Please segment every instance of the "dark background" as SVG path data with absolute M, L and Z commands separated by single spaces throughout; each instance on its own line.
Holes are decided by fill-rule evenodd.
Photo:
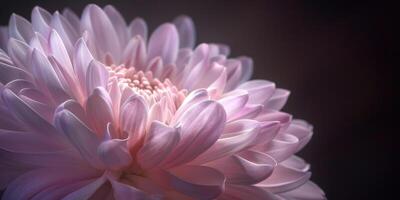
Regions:
M 392 63 L 394 54 L 391 47 L 394 34 L 392 30 L 395 26 L 393 6 L 375 2 L 361 1 L 250 1 L 203 1 L 134 0 L 126 1 L 115 0 L 111 3 L 121 11 L 128 22 L 136 16 L 141 16 L 147 21 L 151 30 L 161 23 L 171 20 L 177 15 L 186 14 L 194 19 L 198 35 L 198 42 L 218 42 L 230 45 L 233 56 L 246 55 L 253 57 L 255 61 L 255 70 L 253 78 L 266 79 L 276 82 L 278 86 L 292 90 L 291 97 L 285 109 L 297 118 L 306 119 L 314 125 L 315 133 L 311 143 L 299 154 L 312 164 L 313 180 L 324 189 L 329 199 L 388 199 L 393 191 L 392 179 L 395 179 L 392 167 L 395 158 L 394 143 L 394 117 L 394 70 Z M 0 24 L 7 25 L 10 14 L 14 12 L 28 18 L 34 5 L 39 5 L 50 11 L 69 7 L 79 14 L 85 5 L 93 1 L 78 0 L 74 1 L 1 1 L 0 12 Z M 107 5 L 108 1 L 96 1 L 100 5 Z

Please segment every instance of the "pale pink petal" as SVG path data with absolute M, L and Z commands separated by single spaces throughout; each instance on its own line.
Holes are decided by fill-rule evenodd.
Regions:
M 225 93 L 223 97 L 217 101 L 223 105 L 227 115 L 228 119 L 228 120 L 235 115 L 240 112 L 247 102 L 248 102 L 249 98 L 249 93 L 245 90 L 235 90 L 228 93 Z
M 228 59 L 224 64 L 227 68 L 227 73 L 228 77 L 226 86 L 225 91 L 230 91 L 234 89 L 240 84 L 240 80 L 242 75 L 242 66 L 240 61 L 233 59 Z
M 259 115 L 255 117 L 256 120 L 261 121 L 278 121 L 280 122 L 282 127 L 287 128 L 289 125 L 292 119 L 292 115 L 291 115 L 287 113 L 276 111 L 272 111 L 265 109 L 259 114 Z
M 287 199 L 299 199 L 318 200 L 326 200 L 325 194 L 322 190 L 321 188 L 320 188 L 314 183 L 310 181 L 307 182 L 301 186 L 293 190 L 280 194 L 279 195 Z
M 156 121 L 154 121 L 151 125 L 147 135 L 146 136 L 145 141 L 143 147 L 139 151 L 137 155 L 137 159 L 142 168 L 146 169 L 150 169 L 160 164 L 171 152 L 175 146 L 179 143 L 181 131 L 180 128 L 175 128 L 166 126 L 166 125 Z
M 77 102 L 75 100 L 69 99 L 58 106 L 54 112 L 55 114 L 61 111 L 66 110 L 70 111 L 72 113 L 81 121 L 86 124 L 88 124 L 88 121 L 84 108 Z
M 158 27 L 152 34 L 149 40 L 148 49 L 148 61 L 158 56 L 160 56 L 165 64 L 171 64 L 175 62 L 177 57 L 179 46 L 179 38 L 178 33 L 175 26 L 172 24 L 167 23 Z
M 306 122 L 302 120 L 293 120 L 292 124 L 290 124 L 289 129 L 288 127 L 287 132 L 297 137 L 299 141 L 299 144 L 296 152 L 302 149 L 310 140 L 313 134 L 313 129 L 312 125 L 311 125 Z
M 106 14 L 101 8 L 94 4 L 90 4 L 84 9 L 82 16 L 82 25 L 83 30 L 87 30 L 90 36 L 89 38 L 91 46 L 95 46 L 98 58 L 103 61 L 105 60 L 106 54 L 111 54 L 114 60 L 118 61 L 121 55 L 122 51 L 121 45 L 118 39 L 118 35 L 116 31 L 113 27 L 112 23 Z
M 275 193 L 279 193 L 289 191 L 294 189 L 302 185 L 308 181 L 312 173 L 308 172 L 303 172 L 284 167 L 285 166 L 278 165 L 274 170 L 272 174 L 268 178 L 261 182 L 255 185 L 256 186 L 264 189 L 271 192 Z
M 73 74 L 73 69 L 70 57 L 62 39 L 58 33 L 57 33 L 53 28 L 50 33 L 49 44 L 50 45 L 51 55 L 65 68 L 67 72 L 71 75 Z
M 108 71 L 105 69 L 105 65 L 95 60 L 92 60 L 89 64 L 86 75 L 86 85 L 87 95 L 88 95 L 92 94 L 93 90 L 98 87 L 101 87 L 107 89 L 107 87 L 109 75 Z
M 44 119 L 37 113 L 12 92 L 8 89 L 4 89 L 2 93 L 2 97 L 5 103 L 12 112 L 13 115 L 21 122 L 23 126 L 39 134 L 42 134 L 55 140 L 58 136 L 58 134 L 54 134 L 56 131 L 52 125 Z
M 98 136 L 102 136 L 106 129 L 107 123 L 113 121 L 113 113 L 111 104 L 111 100 L 108 93 L 105 89 L 101 87 L 98 87 L 94 89 L 92 94 L 88 97 L 86 105 L 86 110 L 88 118 L 90 121 L 89 123 Z
M 284 166 L 284 167 L 299 171 L 303 172 L 307 172 L 310 168 L 310 165 L 307 163 L 301 158 L 297 156 L 293 155 L 292 156 L 285 160 L 280 163 L 280 165 Z
M 9 37 L 17 39 L 26 43 L 28 43 L 30 40 L 34 35 L 34 34 L 31 23 L 24 18 L 18 15 L 14 14 L 13 14 L 10 19 L 9 24 Z
M 202 166 L 181 166 L 181 167 L 169 170 L 170 171 L 161 171 L 157 173 L 152 174 L 153 178 L 157 180 L 160 184 L 164 186 L 175 190 L 187 196 L 198 199 L 214 199 L 220 195 L 223 191 L 225 182 L 225 177 L 221 173 L 214 169 L 208 167 Z
M 101 187 L 107 180 L 105 177 L 106 176 L 102 176 L 98 178 L 93 180 L 93 179 L 86 185 L 72 192 L 63 198 L 61 199 L 66 200 L 87 199 L 88 199 L 95 193 L 97 189 Z
M 266 154 L 260 152 L 252 151 L 245 151 L 238 154 L 228 157 L 223 158 L 206 164 L 208 166 L 218 170 L 223 173 L 227 180 L 227 183 L 230 184 L 251 185 L 259 182 L 265 179 L 270 176 L 274 168 L 277 164 L 275 160 L 271 157 Z
M 144 128 L 146 127 L 147 119 L 148 108 L 145 102 L 142 97 L 135 95 L 131 95 L 122 106 L 121 113 L 120 112 L 121 127 L 129 136 L 130 138 L 128 143 L 130 146 L 135 144 L 141 139 L 144 134 Z
M 245 90 L 249 92 L 249 103 L 262 104 L 272 96 L 275 90 L 275 84 L 271 82 L 263 80 L 253 80 L 246 82 L 238 86 L 239 89 L 241 89 Z
M 175 18 L 173 22 L 175 25 L 178 31 L 179 35 L 179 39 L 180 45 L 179 43 L 180 48 L 193 48 L 195 44 L 196 35 L 195 34 L 195 29 L 194 24 L 191 18 L 187 16 L 180 16 L 176 18 Z
M 193 163 L 200 164 L 215 160 L 224 157 L 232 155 L 243 150 L 244 149 L 249 147 L 254 141 L 258 134 L 260 128 L 260 124 L 258 121 L 246 119 L 247 120 L 240 120 L 228 123 L 225 126 L 224 132 L 214 145 L 209 148 L 209 149 L 194 160 Z
M 73 61 L 74 65 L 74 69 L 77 76 L 80 82 L 81 86 L 85 89 L 86 89 L 86 77 L 87 71 L 89 64 L 93 59 L 93 57 L 91 53 L 86 44 L 85 40 L 81 37 L 76 44 L 75 47 L 75 52 Z
M 281 199 L 276 197 L 274 194 L 257 187 L 251 186 L 231 185 L 226 185 L 224 193 L 217 199 L 222 200 L 248 200 L 252 199 L 257 200 L 255 199 L 275 200 L 283 200 Z
M 142 37 L 138 36 L 137 36 L 129 40 L 129 41 L 123 53 L 123 62 L 124 62 L 126 66 L 131 67 L 131 66 L 136 68 L 137 69 L 144 69 L 144 68 L 146 64 L 146 46 Z
M 2 198 L 7 199 L 29 199 L 33 198 L 36 194 L 44 189 L 56 184 L 60 184 L 73 183 L 92 176 L 96 174 L 87 170 L 83 170 L 80 168 L 65 168 L 62 167 L 58 168 L 42 168 L 33 170 L 26 173 L 14 180 L 7 188 L 2 197 Z
M 32 11 L 31 16 L 32 26 L 34 31 L 39 33 L 43 35 L 46 38 L 48 38 L 51 30 L 50 24 L 52 16 L 49 12 L 38 6 L 36 6 Z
M 78 16 L 70 9 L 69 8 L 65 8 L 62 13 L 63 15 L 72 26 L 73 27 L 78 31 L 79 31 L 80 25 L 80 20 Z
M 220 98 L 224 91 L 227 80 L 227 75 L 226 70 L 224 67 L 222 71 L 216 80 L 209 85 L 207 89 L 211 95 L 214 99 Z
M 0 82 L 4 84 L 6 84 L 11 81 L 15 79 L 30 79 L 29 74 L 25 71 L 21 69 L 10 65 L 5 63 L 0 63 L 0 72 L 1 70 L 0 77 Z
M 230 119 L 232 121 L 240 119 L 253 119 L 261 113 L 264 107 L 263 105 L 259 104 L 246 104 L 241 110 L 233 115 Z M 270 120 L 273 121 L 278 121 L 276 120 Z
M 57 74 L 49 60 L 39 51 L 35 49 L 34 49 L 32 53 L 32 58 L 31 60 L 33 73 L 36 77 L 37 82 L 44 88 L 47 88 L 49 91 L 51 96 L 59 101 L 65 99 L 66 94 L 62 86 Z
M 242 74 L 240 82 L 244 82 L 249 80 L 251 77 L 253 73 L 253 60 L 251 58 L 244 56 L 242 56 L 238 58 L 241 62 L 242 66 Z
M 147 199 L 145 193 L 132 186 L 115 181 L 112 180 L 111 182 L 114 193 L 114 196 L 116 200 L 130 200 L 132 199 L 143 200 Z
M 278 134 L 271 142 L 260 147 L 260 150 L 270 155 L 279 162 L 285 160 L 295 153 L 298 148 L 299 144 L 299 139 L 293 135 L 289 134 Z
M 203 89 L 197 89 L 188 94 L 175 114 L 174 118 L 172 121 L 172 123 L 176 123 L 176 121 L 180 118 L 183 113 L 187 111 L 190 107 L 196 104 L 210 99 L 207 90 Z
M 85 158 L 94 168 L 102 168 L 102 164 L 97 155 L 97 148 L 100 143 L 100 140 L 95 133 L 94 133 L 85 125 L 70 112 L 65 110 L 58 113 L 55 117 L 55 124 L 59 131 L 64 133 L 65 135 L 76 148 L 78 149 L 84 159 Z
M 8 43 L 8 53 L 11 59 L 16 66 L 29 72 L 31 72 L 32 71 L 31 66 L 29 59 L 25 58 L 29 58 L 32 52 L 32 48 L 31 48 L 25 43 L 19 40 L 12 38 L 11 37 Z
M 290 91 L 282 89 L 276 89 L 271 98 L 266 101 L 268 102 L 265 102 L 265 107 L 269 109 L 279 110 L 283 108 L 284 104 L 285 105 L 290 94 Z
M 124 19 L 121 15 L 116 9 L 115 7 L 111 5 L 108 5 L 104 7 L 104 11 L 107 15 L 111 22 L 115 30 L 118 35 L 118 38 L 121 45 L 123 46 L 127 43 L 128 39 L 128 36 L 127 25 Z
M 168 158 L 168 166 L 174 166 L 191 161 L 212 146 L 219 138 L 223 130 L 226 119 L 226 114 L 222 106 L 218 103 L 214 101 L 205 101 L 194 105 L 184 113 L 183 113 L 181 118 L 177 120 L 179 125 L 181 123 L 182 129 L 181 140 L 174 151 Z
M 55 29 L 60 36 L 64 44 L 66 49 L 71 57 L 72 53 L 73 55 L 73 48 L 75 43 L 79 37 L 79 34 L 76 28 L 62 15 L 57 11 L 56 11 L 51 21 L 51 27 Z
M 129 26 L 128 30 L 130 35 L 130 37 L 134 37 L 138 35 L 142 37 L 145 42 L 147 39 L 148 30 L 146 22 L 141 18 L 138 17 L 133 20 L 132 21 Z
M 119 170 L 124 168 L 128 166 L 132 162 L 132 158 L 128 150 L 127 145 L 127 140 L 113 139 L 112 140 L 108 140 L 101 143 L 97 150 L 98 153 L 100 158 L 106 167 L 107 168 L 113 170 Z

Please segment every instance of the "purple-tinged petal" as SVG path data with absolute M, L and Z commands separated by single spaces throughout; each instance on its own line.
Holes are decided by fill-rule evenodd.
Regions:
M 266 101 L 264 105 L 265 105 L 266 108 L 271 109 L 278 110 L 282 109 L 284 105 L 285 105 L 290 94 L 290 91 L 283 89 L 276 89 L 271 98 Z
M 146 46 L 141 36 L 136 36 L 129 41 L 123 53 L 123 61 L 127 67 L 135 67 L 135 69 L 141 69 L 143 70 L 146 64 Z
M 0 83 L 6 84 L 16 79 L 30 79 L 30 78 L 29 74 L 25 71 L 19 68 L 9 65 L 5 63 L 0 63 L 0 72 L 1 70 L 0 77 Z
M 112 180 L 111 182 L 114 193 L 114 196 L 116 200 L 129 200 L 133 199 L 142 200 L 148 199 L 146 196 L 146 194 L 138 189 L 126 184 L 121 183 L 117 181 Z
M 52 16 L 49 12 L 42 8 L 38 6 L 37 6 L 32 10 L 31 17 L 32 25 L 33 29 L 35 32 L 39 32 L 41 34 L 46 38 L 48 38 L 50 34 L 51 29 L 50 25 Z
M 92 93 L 88 98 L 86 104 L 86 112 L 91 126 L 95 132 L 99 137 L 102 137 L 106 129 L 108 123 L 113 121 L 113 113 L 112 109 L 111 100 L 108 93 L 104 88 L 100 87 L 94 89 Z
M 238 86 L 238 89 L 242 89 L 248 91 L 249 93 L 249 103 L 256 104 L 262 104 L 268 100 L 273 94 L 275 91 L 275 84 L 271 82 L 263 80 L 253 80 L 246 82 Z
M 192 163 L 197 164 L 201 164 L 205 163 L 224 157 L 232 155 L 245 149 L 250 147 L 254 142 L 257 137 L 260 130 L 261 123 L 257 122 L 259 121 L 245 119 L 247 120 L 241 120 L 230 122 L 225 125 L 224 132 L 214 145 L 212 146 L 205 152 L 194 160 Z
M 147 40 L 148 30 L 146 22 L 141 18 L 135 18 L 130 24 L 128 29 L 130 34 L 130 37 L 134 37 L 138 35 L 142 37 L 145 42 Z
M 83 30 L 87 30 L 90 36 L 89 39 L 90 45 L 96 48 L 97 55 L 99 60 L 105 61 L 106 55 L 111 53 L 113 60 L 119 61 L 122 51 L 121 45 L 118 39 L 118 34 L 114 28 L 112 23 L 106 14 L 101 8 L 94 4 L 90 4 L 84 9 L 82 16 L 82 26 Z
M 69 8 L 65 8 L 62 13 L 63 15 L 66 19 L 72 26 L 73 27 L 78 31 L 79 31 L 80 25 L 80 20 L 78 16 L 70 9 Z
M 217 101 L 224 107 L 229 122 L 230 118 L 240 112 L 244 106 L 245 106 L 249 99 L 249 93 L 245 90 L 235 90 L 228 93 L 225 93 L 223 97 Z
M 180 141 L 180 137 L 181 132 L 180 128 L 169 127 L 162 123 L 154 121 L 151 125 L 147 135 L 146 136 L 144 144 L 139 151 L 137 155 L 137 159 L 142 168 L 146 169 L 150 169 L 158 165 L 170 154 L 173 149 L 178 143 Z
M 294 154 L 298 148 L 299 144 L 299 139 L 293 135 L 289 134 L 278 134 L 271 142 L 260 147 L 260 151 L 266 153 L 271 156 L 279 162 L 285 160 Z
M 73 51 L 73 48 L 75 43 L 79 37 L 79 34 L 76 28 L 80 28 L 78 27 L 73 27 L 69 21 L 62 15 L 57 11 L 56 11 L 53 18 L 52 17 L 51 24 L 52 28 L 54 28 L 60 36 L 61 37 L 67 51 L 68 51 L 69 55 L 72 55 Z
M 181 118 L 177 120 L 182 126 L 181 140 L 173 152 L 167 159 L 168 166 L 174 166 L 191 161 L 208 149 L 217 141 L 221 134 L 225 125 L 226 119 L 226 114 L 222 106 L 218 102 L 208 100 L 194 105 L 185 112 L 183 113 Z
M 29 72 L 31 72 L 31 66 L 30 62 L 28 58 L 29 58 L 32 52 L 32 48 L 31 48 L 25 43 L 19 40 L 12 38 L 11 37 L 8 43 L 8 53 L 11 59 L 16 66 Z
M 196 33 L 194 24 L 191 18 L 187 16 L 180 16 L 176 18 L 175 18 L 173 22 L 175 25 L 178 31 L 179 35 L 179 44 L 180 48 L 193 48 L 195 44 L 196 34 L 195 36 Z
M 244 82 L 249 80 L 251 77 L 253 73 L 253 59 L 250 58 L 245 56 L 240 56 L 242 57 L 237 58 L 242 64 L 242 74 L 240 82 Z
M 253 199 L 278 200 L 283 200 L 279 198 L 278 198 L 273 194 L 260 188 L 252 186 L 231 185 L 226 185 L 224 193 L 217 199 L 224 200 L 238 200 Z
M 105 67 L 105 65 L 95 60 L 92 60 L 89 64 L 86 75 L 86 85 L 87 95 L 88 95 L 92 94 L 93 90 L 98 87 L 103 87 L 101 88 L 107 89 L 109 74 Z
M 193 166 L 187 165 L 165 171 L 161 171 L 151 174 L 152 177 L 162 185 L 166 187 L 177 191 L 189 197 L 199 199 L 214 199 L 220 195 L 223 192 L 225 183 L 225 178 L 223 174 L 214 169 L 208 167 L 202 166 Z
M 100 144 L 97 150 L 99 156 L 101 160 L 104 164 L 106 168 L 113 170 L 120 170 L 130 165 L 132 161 L 133 160 L 129 152 L 127 145 L 127 140 L 113 139 L 102 142 L 101 144 Z
M 308 182 L 297 188 L 293 190 L 280 194 L 279 195 L 286 199 L 301 199 L 320 200 L 325 200 L 327 199 L 322 189 L 317 186 L 317 185 L 310 181 L 308 181 Z
M 7 49 L 7 45 L 9 38 L 9 30 L 8 30 L 9 28 L 5 26 L 0 26 L 0 49 Z
M 93 59 L 93 57 L 91 53 L 86 44 L 85 40 L 81 37 L 77 42 L 75 46 L 75 52 L 73 61 L 74 65 L 74 69 L 77 76 L 80 82 L 81 86 L 85 89 L 86 89 L 86 77 L 87 71 L 89 64 Z
M 102 185 L 106 183 L 107 179 L 104 175 L 96 179 L 91 179 L 91 182 L 90 182 L 86 185 L 72 192 L 63 198 L 61 199 L 63 200 L 67 200 L 86 199 L 90 199 L 90 198 Z
M 104 11 L 107 15 L 111 22 L 115 30 L 119 37 L 118 38 L 121 45 L 125 45 L 126 44 L 128 40 L 128 36 L 127 25 L 124 19 L 121 15 L 116 9 L 116 8 L 111 5 L 108 5 L 104 7 Z
M 33 31 L 31 23 L 24 18 L 18 15 L 14 14 L 13 14 L 10 19 L 9 24 L 9 37 L 17 39 L 26 43 L 28 43 L 30 40 L 34 35 L 34 31 Z
M 261 182 L 255 185 L 256 186 L 264 189 L 271 192 L 275 193 L 279 193 L 289 191 L 301 186 L 302 185 L 308 181 L 312 173 L 308 172 L 303 172 L 284 167 L 285 166 L 279 165 L 277 166 L 276 166 L 272 174 L 268 178 Z
M 41 168 L 30 171 L 20 176 L 11 183 L 7 188 L 2 197 L 2 198 L 7 199 L 29 199 L 33 198 L 36 194 L 45 189 L 53 185 L 60 184 L 74 183 L 83 179 L 92 177 L 97 173 L 91 172 L 88 170 L 83 170 L 80 168 L 61 168 Z
M 266 154 L 260 152 L 252 151 L 245 151 L 238 154 L 220 159 L 206 164 L 208 166 L 218 170 L 227 178 L 227 183 L 230 184 L 247 185 L 251 185 L 259 182 L 265 179 L 270 176 L 274 168 L 277 164 L 275 160 L 271 157 Z
M 102 168 L 103 166 L 97 155 L 97 148 L 100 143 L 100 140 L 95 133 L 94 133 L 84 124 L 75 116 L 70 112 L 65 110 L 58 113 L 55 117 L 55 124 L 58 130 L 64 133 L 65 135 L 75 147 L 81 153 L 82 157 L 88 161 L 94 168 Z
M 145 126 L 146 128 L 147 118 L 148 108 L 146 103 L 142 97 L 135 95 L 131 95 L 122 106 L 120 115 L 121 125 L 122 130 L 126 132 L 129 136 L 129 140 L 128 144 L 130 148 L 131 147 L 142 139 L 143 139 Z
M 50 33 L 49 43 L 51 52 L 53 57 L 65 68 L 67 72 L 71 75 L 73 74 L 73 69 L 70 57 L 62 39 L 58 33 L 53 29 L 52 29 Z
M 175 26 L 172 24 L 167 23 L 160 26 L 154 31 L 149 40 L 148 49 L 148 61 L 149 61 L 158 56 L 160 56 L 165 64 L 171 64 L 175 62 L 177 57 L 179 46 L 179 38 L 178 33 Z

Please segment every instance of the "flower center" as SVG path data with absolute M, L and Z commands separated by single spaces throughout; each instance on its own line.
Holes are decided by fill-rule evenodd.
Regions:
M 174 106 L 179 106 L 179 105 L 186 95 L 187 91 L 185 90 L 178 90 L 176 86 L 167 78 L 163 81 L 160 81 L 158 78 L 154 77 L 151 71 L 144 72 L 141 70 L 137 70 L 133 67 L 127 68 L 122 65 L 118 66 L 107 66 L 106 68 L 109 72 L 109 79 L 110 81 L 116 78 L 119 86 L 122 92 L 125 88 L 129 88 L 146 99 L 151 105 L 162 100 L 163 97 L 166 97 L 177 105 Z

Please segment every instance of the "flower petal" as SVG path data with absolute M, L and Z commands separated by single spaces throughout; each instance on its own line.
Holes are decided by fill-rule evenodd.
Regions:
M 224 192 L 218 199 L 225 200 L 230 200 L 235 199 L 239 200 L 244 199 L 256 199 L 275 200 L 283 200 L 278 198 L 277 199 L 274 194 L 253 186 L 230 185 L 227 185 Z
M 91 126 L 95 131 L 97 135 L 101 137 L 105 131 L 108 123 L 113 121 L 113 113 L 112 109 L 111 100 L 108 93 L 105 89 L 101 87 L 98 87 L 94 89 L 92 94 L 88 97 L 86 104 L 86 109 L 87 115 L 90 120 L 90 122 L 89 120 Z
M 17 39 L 26 43 L 30 42 L 31 38 L 35 35 L 34 34 L 31 23 L 24 18 L 18 15 L 14 14 L 13 14 L 10 19 L 9 24 L 9 37 Z
M 223 158 L 206 164 L 208 166 L 218 170 L 225 175 L 228 184 L 232 184 L 251 185 L 259 182 L 265 179 L 270 176 L 274 168 L 277 164 L 275 160 L 271 157 L 266 154 L 260 152 L 252 151 L 245 151 L 236 155 L 228 157 Z
M 151 125 L 147 135 L 143 147 L 139 151 L 137 155 L 137 159 L 142 168 L 146 169 L 150 169 L 160 164 L 169 154 L 178 143 L 180 140 L 180 135 L 181 131 L 180 128 L 175 128 L 169 127 L 164 124 L 157 121 L 154 121 Z
M 131 38 L 136 36 L 138 35 L 142 37 L 145 42 L 147 39 L 148 30 L 146 22 L 141 18 L 138 17 L 133 20 L 132 21 L 129 26 L 129 30 L 130 36 Z
M 89 199 L 96 191 L 99 188 L 105 183 L 107 179 L 106 180 L 105 176 L 101 176 L 101 177 L 96 179 L 92 181 L 88 184 L 74 191 L 63 198 L 61 199 L 66 200 L 85 199 Z
M 16 66 L 29 72 L 33 71 L 31 70 L 31 64 L 28 58 L 31 56 L 32 50 L 27 44 L 19 40 L 12 38 L 8 41 L 8 54 L 13 62 Z
M 39 33 L 45 37 L 43 38 L 48 38 L 50 34 L 51 28 L 49 25 L 50 25 L 51 19 L 52 17 L 50 13 L 44 9 L 38 6 L 36 6 L 32 11 L 31 15 L 31 19 L 33 28 L 34 31 Z
M 276 89 L 271 98 L 266 102 L 265 103 L 265 107 L 269 109 L 279 110 L 283 108 L 284 104 L 285 105 L 290 94 L 290 91 L 283 89 Z
M 248 101 L 249 99 L 249 95 L 247 91 L 245 90 L 235 90 L 228 93 L 225 93 L 223 97 L 217 101 L 223 105 L 227 115 L 228 119 L 228 120 L 235 115 L 240 112 L 245 105 Z
M 221 134 L 225 125 L 226 117 L 225 111 L 221 105 L 214 101 L 204 101 L 195 105 L 194 105 L 184 113 L 183 113 L 181 118 L 178 120 L 178 124 L 181 124 L 182 128 L 181 140 L 171 155 L 167 158 L 168 166 L 176 166 L 183 163 L 189 162 L 201 154 L 214 144 L 217 141 Z
M 129 139 L 128 146 L 131 147 L 142 139 L 144 134 L 144 128 L 146 127 L 147 119 L 148 108 L 146 104 L 142 97 L 135 95 L 131 95 L 122 106 L 120 115 L 121 125 L 122 130 L 129 134 Z
M 180 48 L 193 48 L 195 44 L 195 37 L 196 37 L 195 33 L 196 33 L 194 24 L 191 18 L 187 16 L 180 16 L 176 18 L 175 18 L 173 22 L 175 25 L 178 31 L 179 35 Z
M 294 189 L 302 185 L 308 181 L 312 173 L 308 172 L 303 172 L 284 167 L 285 166 L 279 165 L 278 165 L 274 170 L 272 174 L 268 178 L 261 182 L 255 185 L 256 186 L 264 189 L 271 192 L 275 193 L 279 193 L 289 191 Z
M 116 200 L 130 200 L 132 199 L 143 200 L 147 199 L 145 193 L 129 185 L 121 183 L 117 181 L 113 181 L 112 179 L 111 183 L 114 191 L 114 196 Z
M 148 61 L 149 61 L 158 56 L 160 56 L 165 64 L 173 64 L 176 60 L 178 54 L 179 44 L 179 38 L 178 33 L 176 27 L 172 24 L 167 23 L 160 26 L 154 31 L 149 40 L 148 49 Z
M 279 195 L 285 198 L 290 199 L 303 199 L 322 200 L 326 200 L 325 194 L 322 189 L 317 186 L 317 185 L 310 181 L 308 181 L 308 182 L 297 188 L 293 190 L 280 194 Z
M 92 94 L 93 90 L 98 87 L 107 88 L 109 74 L 104 65 L 96 60 L 92 60 L 89 64 L 86 75 L 86 83 L 87 95 L 88 95 Z
M 111 22 L 115 30 L 118 35 L 118 38 L 121 45 L 125 45 L 127 43 L 128 39 L 127 25 L 124 19 L 121 15 L 116 9 L 116 8 L 111 5 L 108 5 L 104 7 L 104 11 L 107 15 Z
M 170 188 L 190 197 L 198 199 L 214 199 L 220 195 L 223 191 L 225 183 L 225 177 L 218 171 L 208 167 L 202 166 L 190 166 L 182 166 L 178 168 L 172 169 L 169 171 L 160 171 L 151 175 L 156 180 L 162 185 L 168 188 Z
M 106 167 L 109 169 L 115 170 L 119 170 L 123 168 L 128 166 L 132 162 L 132 158 L 128 150 L 127 145 L 127 140 L 113 139 L 112 140 L 108 140 L 101 143 L 97 150 L 98 153 L 100 158 Z
M 55 117 L 55 124 L 58 129 L 65 134 L 65 135 L 75 147 L 78 149 L 84 159 L 85 158 L 94 168 L 102 168 L 102 164 L 97 155 L 97 148 L 100 143 L 100 140 L 95 133 L 94 133 L 85 125 L 70 112 L 65 110 L 58 113 Z
M 246 82 L 238 86 L 239 89 L 243 89 L 248 91 L 249 95 L 249 103 L 256 104 L 262 104 L 272 96 L 275 90 L 275 84 L 271 82 L 263 80 L 252 80 L 247 82 Z

